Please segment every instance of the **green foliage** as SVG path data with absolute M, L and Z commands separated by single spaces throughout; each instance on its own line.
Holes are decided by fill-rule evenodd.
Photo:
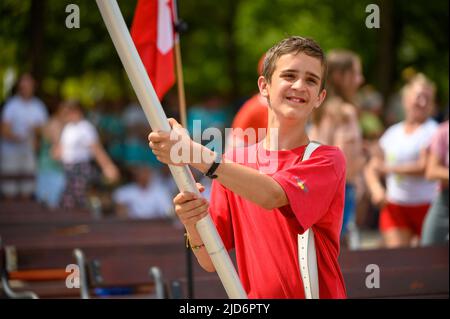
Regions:
M 273 44 L 286 36 L 296 34 L 315 38 L 326 51 L 335 48 L 347 48 L 358 52 L 362 57 L 364 71 L 367 82 L 377 85 L 381 81 L 377 76 L 378 68 L 384 62 L 379 60 L 379 44 L 380 29 L 369 29 L 365 27 L 366 7 L 371 2 L 359 0 L 323 0 L 319 1 L 303 0 L 230 0 L 222 1 L 200 0 L 178 0 L 180 17 L 189 24 L 188 32 L 182 35 L 181 42 L 186 92 L 189 104 L 193 104 L 209 95 L 220 94 L 234 99 L 251 94 L 256 91 L 257 63 L 262 54 Z M 128 80 L 102 20 L 94 0 L 40 0 L 45 2 L 43 49 L 42 59 L 42 93 L 80 98 L 88 105 L 93 105 L 96 100 L 102 98 L 111 99 L 133 95 Z M 437 82 L 441 101 L 448 102 L 448 1 L 394 0 L 393 34 L 396 38 L 393 70 L 395 89 L 402 83 L 401 73 L 407 68 L 423 71 Z M 31 0 L 1 0 L 0 8 L 0 86 L 5 71 L 9 66 L 20 71 L 30 68 L 30 51 L 32 47 L 30 18 Z M 66 6 L 72 2 L 80 7 L 80 29 L 69 29 L 65 28 Z M 133 17 L 136 1 L 120 0 L 119 4 L 129 27 Z

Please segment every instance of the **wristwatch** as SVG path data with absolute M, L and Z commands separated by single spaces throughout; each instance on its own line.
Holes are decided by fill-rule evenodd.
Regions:
M 206 172 L 205 176 L 210 177 L 208 178 L 214 179 L 218 177 L 214 172 L 216 171 L 220 164 L 222 159 L 222 157 L 219 153 L 215 153 L 216 155 L 215 159 L 208 171 Z

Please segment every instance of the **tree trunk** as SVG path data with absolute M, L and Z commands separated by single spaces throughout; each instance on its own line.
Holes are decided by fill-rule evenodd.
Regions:
M 395 78 L 395 73 L 396 51 L 397 47 L 395 39 L 396 39 L 394 20 L 394 2 L 390 0 L 379 0 L 380 14 L 380 25 L 378 53 L 378 69 L 377 74 L 378 86 L 386 102 L 392 92 Z M 384 105 L 386 108 L 386 103 Z
M 36 79 L 37 83 L 41 83 L 43 76 L 43 66 L 44 44 L 44 32 L 45 28 L 44 23 L 44 15 L 46 0 L 32 0 L 30 13 L 29 28 L 29 43 L 28 60 L 30 63 L 30 70 Z

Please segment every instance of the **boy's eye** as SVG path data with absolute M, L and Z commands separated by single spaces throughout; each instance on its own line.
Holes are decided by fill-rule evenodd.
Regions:
M 314 79 L 307 79 L 307 82 L 313 84 L 317 84 L 317 81 Z
M 296 77 L 292 74 L 285 74 L 281 77 L 288 79 L 293 79 Z

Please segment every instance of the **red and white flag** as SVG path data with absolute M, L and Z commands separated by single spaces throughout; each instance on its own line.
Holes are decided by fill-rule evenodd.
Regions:
M 131 29 L 131 35 L 138 52 L 149 76 L 155 90 L 160 100 L 175 83 L 174 58 L 174 45 L 175 41 L 173 7 L 173 0 L 138 0 Z

